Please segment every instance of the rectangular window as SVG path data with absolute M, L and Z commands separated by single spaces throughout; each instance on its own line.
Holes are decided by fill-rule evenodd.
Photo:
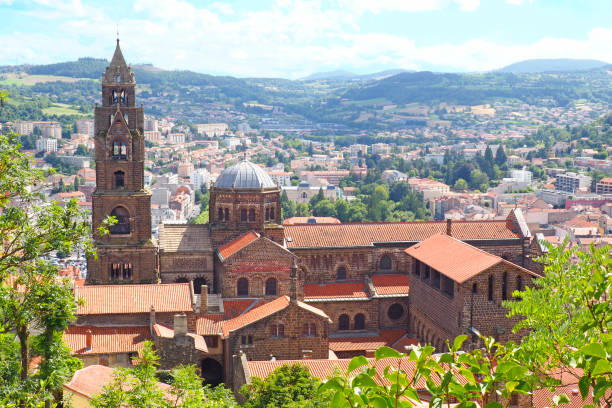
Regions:
M 431 270 L 430 266 L 425 264 L 423 274 L 422 273 L 421 277 L 425 282 L 429 282 L 430 278 L 430 272 Z
M 413 269 L 413 273 L 415 276 L 419 276 L 420 275 L 420 271 L 421 263 L 419 260 L 415 259 L 414 258 Z
M 454 298 L 454 281 L 445 276 L 442 276 L 442 291 L 446 294 L 452 298 L 453 296 Z
M 440 288 L 440 274 L 437 270 L 433 269 L 432 268 L 432 273 L 431 286 L 439 290 Z

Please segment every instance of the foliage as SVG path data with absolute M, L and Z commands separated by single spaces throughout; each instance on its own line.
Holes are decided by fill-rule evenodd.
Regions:
M 313 408 L 323 408 L 329 405 L 329 395 L 325 393 L 317 393 L 320 382 L 317 378 L 311 376 L 306 366 L 297 363 L 291 365 L 287 364 L 276 369 L 264 380 L 257 377 L 253 378 L 251 383 L 243 386 L 240 392 L 245 397 L 245 401 L 241 406 L 244 408 L 266 408 L 281 407 L 296 408 L 300 407 Z
M 156 368 L 159 364 L 159 357 L 152 348 L 152 343 L 146 340 L 141 356 L 135 358 L 136 364 L 130 368 L 115 368 L 113 381 L 104 386 L 102 393 L 92 400 L 92 407 L 97 408 L 147 408 L 151 407 L 166 408 L 176 407 L 187 408 L 206 408 L 237 407 L 236 403 L 230 390 L 220 386 L 213 388 L 202 386 L 202 379 L 198 376 L 194 366 L 178 366 L 171 371 L 171 384 L 167 387 L 160 386 L 159 379 L 156 372 Z
M 0 241 L 3 245 L 0 249 L 0 335 L 13 332 L 17 337 L 2 337 L 0 355 L 5 356 L 8 365 L 2 369 L 4 382 L 0 388 L 0 400 L 8 398 L 22 406 L 43 403 L 50 404 L 52 400 L 57 399 L 57 391 L 79 366 L 80 362 L 70 356 L 61 339 L 61 334 L 73 318 L 77 306 L 69 282 L 59 277 L 57 268 L 45 259 L 53 252 L 60 251 L 68 253 L 77 250 L 94 255 L 89 226 L 82 221 L 86 218 L 74 200 L 62 205 L 44 202 L 43 197 L 36 189 L 44 180 L 42 172 L 33 167 L 28 157 L 22 153 L 16 134 L 0 135 L 0 205 Z M 37 370 L 28 370 L 32 355 L 41 356 L 41 362 Z M 35 327 L 40 334 L 32 334 Z M 8 371 L 7 366 L 17 369 Z

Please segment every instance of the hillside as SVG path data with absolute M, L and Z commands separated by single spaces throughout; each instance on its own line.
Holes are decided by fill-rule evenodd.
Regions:
M 600 60 L 582 59 L 532 59 L 515 63 L 504 67 L 495 71 L 505 73 L 534 73 L 557 72 L 563 72 L 582 71 L 600 68 L 609 64 Z

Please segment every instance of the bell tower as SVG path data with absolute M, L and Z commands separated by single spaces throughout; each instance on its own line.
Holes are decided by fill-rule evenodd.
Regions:
M 102 77 L 102 105 L 96 104 L 94 132 L 95 142 L 96 188 L 92 197 L 92 222 L 93 234 L 97 249 L 98 259 L 88 259 L 88 269 L 87 284 L 130 283 L 157 283 L 156 246 L 151 233 L 151 193 L 144 186 L 144 171 L 145 149 L 143 128 L 144 124 L 144 113 L 142 105 L 137 108 L 135 98 L 135 78 L 130 66 L 126 64 L 117 39 L 117 45 L 111 61 Z M 98 229 L 109 215 L 116 219 L 116 223 L 108 228 L 110 233 L 101 236 Z

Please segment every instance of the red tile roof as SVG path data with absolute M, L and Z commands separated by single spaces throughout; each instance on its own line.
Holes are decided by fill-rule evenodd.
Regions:
M 196 334 L 201 335 L 218 335 L 222 333 L 221 322 L 224 318 L 223 314 L 209 314 L 204 317 L 198 317 L 196 320 Z
M 288 307 L 290 304 L 290 298 L 287 296 L 281 296 L 274 300 L 252 309 L 245 313 L 237 317 L 230 320 L 224 321 L 221 324 L 223 335 L 224 337 L 228 337 L 231 332 L 244 327 L 281 311 Z M 321 310 L 298 301 L 297 305 L 302 308 L 329 320 L 329 317 Z
M 256 232 L 252 230 L 225 244 L 218 248 L 218 252 L 222 261 L 223 261 L 247 246 L 259 238 L 261 236 Z
M 288 225 L 311 224 L 340 224 L 340 220 L 334 217 L 317 217 L 313 216 L 311 217 L 292 217 L 284 219 L 283 225 L 287 226 Z
M 69 326 L 62 336 L 64 340 L 70 349 L 72 354 L 103 354 L 136 352 L 142 350 L 144 346 L 143 342 L 147 340 L 152 340 L 151 334 L 148 326 L 142 326 L 124 327 L 126 326 L 112 327 L 82 326 Z M 91 331 L 92 339 L 92 346 L 90 350 L 86 350 L 86 339 L 88 331 Z
M 391 274 L 389 275 L 376 275 L 372 276 L 372 281 L 377 295 L 382 296 L 405 295 L 409 294 L 410 282 L 410 276 L 403 274 Z
M 265 302 L 261 301 L 261 305 L 260 303 L 260 299 L 223 299 L 224 315 L 224 319 L 231 319 L 236 317 L 242 314 L 246 311 L 252 309 L 257 306 L 261 306 Z
M 326 224 L 294 225 L 286 226 L 284 232 L 288 248 L 355 247 L 372 246 L 376 243 L 391 242 L 418 242 L 438 233 L 446 233 L 447 222 L 427 221 L 425 222 L 384 222 L 362 223 Z M 517 239 L 520 234 L 512 232 L 510 224 L 505 220 L 487 220 L 483 221 L 452 221 L 452 236 L 462 240 L 501 239 Z
M 152 305 L 156 312 L 189 312 L 193 310 L 189 283 L 174 283 L 169 284 L 109 285 L 88 285 L 81 287 L 75 287 L 75 296 L 84 300 L 85 304 L 78 307 L 77 315 L 104 314 L 149 313 Z
M 405 250 L 407 254 L 428 265 L 442 274 L 458 283 L 462 283 L 497 264 L 504 262 L 509 263 L 501 258 L 479 249 L 456 239 L 445 234 L 437 234 Z M 514 266 L 525 271 L 530 274 L 534 274 L 533 273 L 517 265 L 511 264 Z
M 76 371 L 70 383 L 64 384 L 64 388 L 70 391 L 81 395 L 88 399 L 91 399 L 102 392 L 105 385 L 111 382 L 114 377 L 114 369 L 112 368 L 100 365 L 91 365 Z M 157 382 L 157 387 L 162 390 L 168 399 L 170 398 L 170 393 L 171 386 L 165 383 Z
M 336 283 L 316 284 L 304 284 L 304 293 L 305 301 L 322 300 L 336 300 L 339 298 L 354 299 L 352 300 L 369 298 L 365 284 L 362 282 L 334 282 Z
M 329 347 L 333 352 L 352 351 L 362 351 L 375 350 L 383 346 L 391 346 L 405 335 L 407 331 L 400 329 L 395 330 L 381 330 L 379 335 L 375 336 L 349 337 L 330 337 L 329 342 Z M 400 350 L 401 352 L 405 352 L 405 350 Z

